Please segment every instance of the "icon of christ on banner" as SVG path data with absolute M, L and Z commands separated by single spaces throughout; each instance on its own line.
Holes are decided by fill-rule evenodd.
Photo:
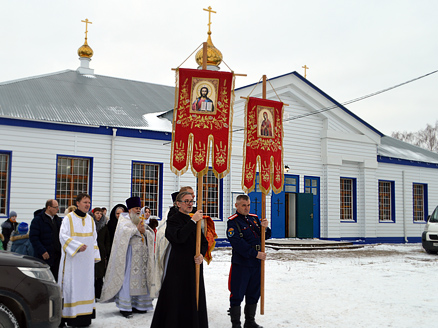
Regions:
M 193 90 L 192 101 L 191 100 L 192 106 L 191 108 L 192 112 L 215 112 L 215 104 L 217 100 L 217 83 L 218 83 L 217 79 L 206 80 L 204 79 L 199 81 L 198 82 L 196 78 L 192 81 L 193 85 L 192 90 Z

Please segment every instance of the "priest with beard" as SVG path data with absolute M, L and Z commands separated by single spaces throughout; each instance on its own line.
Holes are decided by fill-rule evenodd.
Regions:
M 144 313 L 153 310 L 152 299 L 150 296 L 151 289 L 154 284 L 153 280 L 154 256 L 154 232 L 148 225 L 144 225 L 140 217 L 141 205 L 141 201 L 139 197 L 132 197 L 126 200 L 128 211 L 120 214 L 116 231 L 114 236 L 113 245 L 105 277 L 101 298 L 101 302 L 115 302 L 122 315 L 127 318 L 131 317 L 133 313 Z

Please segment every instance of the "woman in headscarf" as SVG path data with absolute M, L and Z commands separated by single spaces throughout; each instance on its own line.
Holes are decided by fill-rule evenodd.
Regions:
M 101 261 L 95 264 L 95 298 L 100 299 L 103 283 L 103 279 L 105 275 L 107 264 L 109 257 L 111 244 L 110 241 L 109 232 L 104 218 L 102 209 L 97 207 L 93 209 L 91 216 L 94 218 L 97 234 L 97 244 L 99 248 Z
M 118 219 L 121 213 L 125 212 L 129 212 L 128 211 L 127 207 L 123 204 L 118 204 L 112 208 L 110 215 L 110 218 L 107 225 L 110 239 L 110 253 L 115 233 L 117 227 Z

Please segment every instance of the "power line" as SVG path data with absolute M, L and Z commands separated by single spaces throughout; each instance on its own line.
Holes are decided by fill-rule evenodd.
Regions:
M 379 91 L 363 96 L 347 101 L 341 104 L 343 106 L 363 100 L 382 93 L 386 92 L 404 85 L 408 84 L 426 77 L 436 73 L 438 72 L 438 69 L 427 74 L 418 77 L 407 81 Z M 339 105 L 333 105 L 328 107 L 327 107 L 308 113 L 300 115 L 295 116 L 284 120 L 283 122 L 294 120 L 321 113 L 324 112 L 337 108 L 339 108 Z M 244 128 L 240 128 L 240 129 L 233 130 L 233 132 L 241 131 L 245 129 Z

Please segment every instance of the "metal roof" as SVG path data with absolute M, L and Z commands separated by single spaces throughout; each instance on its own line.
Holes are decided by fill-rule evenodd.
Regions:
M 438 154 L 436 153 L 422 148 L 405 142 L 388 136 L 383 136 L 381 139 L 381 143 L 378 147 L 378 155 L 391 158 L 403 159 L 404 160 L 415 161 L 429 163 L 438 163 Z
M 143 115 L 150 113 L 164 112 L 174 108 L 174 87 L 98 75 L 82 75 L 73 69 L 50 74 L 0 83 L 0 116 L 9 118 L 78 124 L 85 125 L 136 128 L 152 128 Z

